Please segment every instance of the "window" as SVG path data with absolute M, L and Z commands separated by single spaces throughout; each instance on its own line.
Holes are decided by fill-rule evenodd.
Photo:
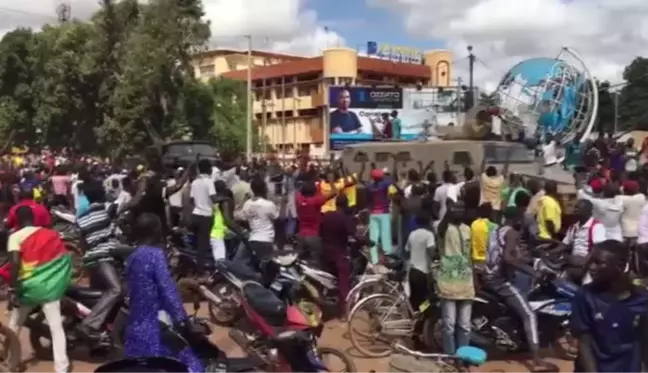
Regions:
M 410 152 L 404 151 L 402 152 L 400 152 L 395 155 L 396 160 L 400 162 L 408 162 L 412 160 L 412 158 Z
M 354 157 L 354 162 L 360 163 L 369 161 L 369 158 L 365 152 L 360 151 L 356 153 Z M 352 151 L 353 149 L 351 148 L 347 148 L 343 151 L 346 153 L 348 149 L 348 151 Z
M 453 153 L 453 157 L 452 161 L 453 165 L 468 166 L 472 165 L 473 164 L 471 154 L 467 151 L 458 151 Z
M 215 66 L 214 64 L 210 64 L 208 65 L 202 65 L 199 67 L 199 71 L 201 76 L 207 76 L 212 77 L 210 76 L 215 76 Z
M 375 155 L 375 162 L 386 162 L 390 160 L 391 158 L 391 153 L 389 152 L 376 152 Z
M 529 149 L 523 145 L 514 143 L 508 144 L 497 144 L 491 143 L 489 144 L 484 144 L 484 155 L 486 162 L 503 163 L 507 162 L 510 163 L 532 163 L 536 161 L 533 153 L 533 149 Z

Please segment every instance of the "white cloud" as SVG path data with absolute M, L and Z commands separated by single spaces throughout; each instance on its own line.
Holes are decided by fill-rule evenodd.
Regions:
M 207 19 L 211 21 L 212 39 L 212 44 L 221 47 L 234 45 L 239 47 L 245 44 L 242 40 L 244 35 L 252 34 L 254 39 L 254 47 L 278 52 L 308 55 L 316 55 L 328 46 L 345 44 L 345 40 L 337 32 L 325 30 L 315 11 L 308 8 L 306 0 L 203 0 Z
M 253 35 L 254 48 L 302 55 L 316 55 L 328 46 L 346 45 L 344 38 L 334 31 L 327 31 L 314 10 L 308 7 L 308 0 L 203 0 L 206 19 L 210 21 L 212 34 L 211 46 L 224 48 L 229 47 L 242 48 L 246 46 L 244 35 Z M 37 28 L 46 23 L 56 23 L 56 10 L 56 3 L 63 0 L 31 0 L 20 2 L 12 0 L 0 0 L 0 35 L 19 26 Z M 73 18 L 86 19 L 99 8 L 99 0 L 67 0 L 71 5 Z
M 620 83 L 623 69 L 635 57 L 644 53 L 648 40 L 648 3 L 644 0 L 418 0 L 367 0 L 370 5 L 386 9 L 399 15 L 408 33 L 413 36 L 447 41 L 449 48 L 453 50 L 457 59 L 467 56 L 466 45 L 472 45 L 476 56 L 488 65 L 490 69 L 478 62 L 475 71 L 475 78 L 478 85 L 492 89 L 505 71 L 524 58 L 557 56 L 563 46 L 571 47 L 579 53 L 594 76 Z M 467 63 L 463 61 L 455 65 L 457 75 L 467 78 Z

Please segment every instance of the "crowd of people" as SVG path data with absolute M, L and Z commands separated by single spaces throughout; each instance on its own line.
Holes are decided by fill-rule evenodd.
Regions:
M 540 359 L 536 316 L 526 298 L 534 282 L 545 276 L 532 267 L 536 247 L 546 248 L 542 255 L 567 257 L 566 276 L 582 287 L 574 301 L 570 328 L 580 342 L 576 368 L 591 371 L 639 371 L 646 341 L 644 321 L 648 307 L 648 294 L 631 280 L 648 275 L 648 168 L 631 140 L 622 145 L 603 137 L 593 142 L 575 146 L 568 151 L 564 166 L 575 171 L 577 192 L 572 224 L 565 226 L 565 206 L 556 182 L 506 174 L 491 165 L 480 171 L 465 166 L 461 180 L 447 165 L 438 178 L 431 167 L 408 170 L 407 176 L 371 165 L 354 173 L 333 158 L 327 166 L 303 158 L 295 164 L 283 165 L 275 158 L 247 163 L 237 156 L 223 154 L 216 164 L 204 159 L 166 173 L 158 167 L 137 165 L 127 170 L 100 159 L 77 159 L 45 152 L 39 155 L 7 157 L 0 167 L 0 211 L 6 217 L 5 226 L 12 231 L 8 241 L 11 276 L 11 328 L 18 330 L 32 306 L 42 305 L 51 328 L 56 372 L 69 371 L 59 303 L 70 280 L 70 262 L 59 237 L 52 233 L 49 206 L 62 205 L 74 210 L 84 243 L 84 258 L 92 284 L 105 293 L 79 331 L 91 341 L 100 341 L 108 313 L 126 291 L 130 294 L 131 319 L 127 333 L 126 353 L 135 356 L 170 355 L 160 338 L 156 311 L 165 310 L 182 329 L 188 318 L 166 264 L 165 242 L 172 227 L 185 227 L 192 232 L 199 274 L 209 270 L 211 259 L 244 260 L 261 271 L 276 250 L 294 249 L 338 276 L 340 317 L 344 319 L 345 300 L 351 284 L 349 259 L 351 240 L 371 246 L 370 260 L 377 264 L 383 255 L 395 255 L 407 261 L 411 303 L 416 308 L 434 292 L 441 300 L 444 351 L 450 354 L 470 342 L 472 301 L 478 290 L 496 293 L 522 320 L 536 370 L 556 369 Z M 136 251 L 128 257 L 125 288 L 113 263 L 114 254 L 123 244 L 114 238 L 114 217 L 129 212 Z M 181 355 L 194 372 L 202 369 L 189 350 Z

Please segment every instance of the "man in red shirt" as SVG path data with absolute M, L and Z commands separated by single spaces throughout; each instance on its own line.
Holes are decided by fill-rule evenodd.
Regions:
M 297 219 L 299 222 L 298 241 L 304 252 L 308 252 L 307 256 L 316 261 L 320 260 L 322 244 L 320 236 L 320 225 L 322 217 L 321 208 L 327 201 L 336 196 L 338 192 L 334 184 L 328 193 L 323 194 L 318 192 L 315 182 L 311 180 L 308 180 L 303 182 L 299 192 L 295 194 Z
M 24 188 L 20 190 L 18 197 L 19 197 L 19 201 L 9 210 L 5 223 L 5 227 L 9 229 L 13 229 L 17 227 L 17 222 L 16 211 L 22 206 L 27 206 L 31 208 L 34 216 L 34 226 L 43 227 L 47 227 L 51 226 L 51 217 L 46 207 L 36 202 L 33 198 L 33 190 Z

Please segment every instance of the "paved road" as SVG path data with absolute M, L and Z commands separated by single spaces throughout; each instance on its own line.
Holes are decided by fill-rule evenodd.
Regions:
M 328 346 L 342 349 L 354 359 L 358 372 L 365 372 L 372 370 L 379 372 L 389 371 L 389 358 L 377 359 L 368 359 L 357 357 L 346 335 L 347 326 L 334 321 L 327 324 L 320 342 L 320 346 Z M 38 361 L 33 358 L 28 339 L 28 330 L 23 329 L 21 336 L 23 356 L 28 372 L 40 372 L 53 371 L 53 364 L 49 361 Z M 522 360 L 503 360 L 491 361 L 482 367 L 472 370 L 483 372 L 514 372 L 529 371 Z M 214 331 L 210 339 L 231 356 L 240 357 L 244 355 L 240 348 L 229 338 L 227 328 L 213 327 Z M 92 372 L 102 361 L 90 361 L 85 351 L 69 352 L 73 363 L 73 372 Z M 561 371 L 571 371 L 572 363 L 559 360 L 551 360 L 558 365 Z M 7 316 L 4 312 L 0 314 L 0 322 L 7 323 Z M 330 363 L 335 366 L 340 362 L 331 361 Z M 3 301 L 0 309 L 6 309 Z

